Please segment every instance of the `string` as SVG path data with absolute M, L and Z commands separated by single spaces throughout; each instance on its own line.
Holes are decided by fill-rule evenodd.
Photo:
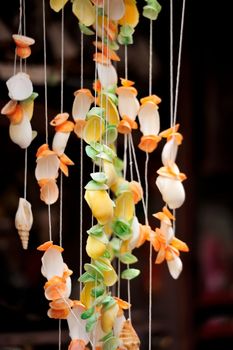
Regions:
M 96 15 L 95 19 L 96 25 L 95 42 L 97 43 L 98 39 L 98 34 L 97 36 L 98 28 L 98 8 L 99 7 L 95 6 L 95 17 Z M 97 62 L 95 59 L 95 80 L 94 80 L 96 84 L 97 78 Z M 94 94 L 95 98 L 94 105 L 96 107 L 97 94 L 97 90 L 95 87 Z M 95 57 L 97 57 L 97 45 L 95 45 Z
M 149 315 L 149 320 L 148 318 L 149 324 L 149 350 L 151 350 L 152 330 L 152 272 L 153 268 L 152 259 L 152 244 L 150 240 L 149 251 L 149 307 L 148 313 Z M 150 20 L 149 39 L 149 96 L 153 95 L 152 94 L 152 81 L 153 59 L 153 20 Z M 148 224 L 148 199 L 149 195 L 148 182 L 148 172 L 149 154 L 150 153 L 146 152 L 145 169 L 145 204 L 147 216 L 147 223 L 145 224 Z
M 28 157 L 27 148 L 25 150 L 25 160 L 24 164 L 25 162 L 24 173 L 24 199 L 26 199 L 27 193 L 27 161 Z
M 128 77 L 128 52 L 127 45 L 125 45 L 125 51 L 124 49 L 125 53 L 125 78 L 127 81 Z
M 185 10 L 185 6 L 186 2 L 187 1 L 183 0 L 182 11 L 181 22 L 180 35 L 179 42 L 178 57 L 177 72 L 176 81 L 175 94 L 174 111 L 173 122 L 173 126 L 175 126 L 177 117 L 177 111 L 178 97 L 179 87 L 180 75 L 181 57 L 182 48 L 183 36 L 184 18 Z
M 172 128 L 173 122 L 173 0 L 170 0 L 170 125 Z
M 61 171 L 60 176 L 60 201 L 59 218 L 59 244 L 62 248 L 62 236 L 63 222 L 62 218 L 63 210 L 63 174 Z

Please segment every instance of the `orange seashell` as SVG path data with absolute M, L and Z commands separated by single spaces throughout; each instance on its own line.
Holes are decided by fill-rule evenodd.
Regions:
M 53 245 L 53 241 L 48 241 L 46 242 L 41 245 L 37 247 L 37 250 L 41 251 L 45 251 Z
M 19 55 L 19 57 L 24 59 L 29 57 L 31 54 L 31 49 L 28 45 L 28 47 L 16 47 L 16 53 L 18 57 Z
M 33 38 L 22 35 L 17 34 L 13 34 L 12 37 L 15 43 L 18 47 L 27 47 L 32 45 L 36 42 L 35 41 Z
M 80 138 L 83 138 L 83 133 L 85 126 L 87 122 L 86 120 L 81 119 L 77 119 L 74 127 L 74 131 L 76 135 Z
M 180 125 L 178 124 L 174 125 L 176 126 L 167 129 L 161 132 L 160 132 L 159 136 L 164 137 L 162 138 L 167 138 L 172 134 L 175 132 L 175 134 L 178 130 Z
M 136 83 L 132 81 L 124 78 L 120 78 L 121 82 L 121 85 L 125 87 L 129 87 L 135 84 Z
M 51 300 L 55 300 L 64 297 L 67 289 L 66 284 L 63 280 L 63 279 L 56 276 L 55 275 L 56 279 L 54 279 L 54 276 L 52 279 L 45 283 L 44 290 L 45 288 L 45 295 L 46 299 Z M 51 281 L 52 280 L 54 281 Z
M 50 308 L 54 309 L 55 310 L 62 310 L 67 308 L 71 308 L 73 305 L 73 301 L 71 299 L 67 298 L 62 298 L 54 300 L 53 301 L 49 303 Z
M 86 307 L 85 306 L 81 301 L 77 300 L 73 300 L 73 305 L 74 309 L 76 307 L 82 307 L 85 311 Z
M 37 158 L 44 157 L 50 155 L 55 154 L 55 152 L 49 149 L 49 148 L 48 144 L 44 144 L 40 146 L 37 151 L 36 156 Z
M 95 42 L 93 42 L 94 46 L 98 48 L 108 59 L 116 61 L 120 61 L 120 57 L 111 49 L 105 44 L 99 41 Z
M 55 126 L 57 126 L 62 124 L 69 118 L 69 114 L 67 113 L 60 113 L 58 114 L 51 120 L 50 125 Z
M 17 105 L 17 101 L 13 100 L 10 100 L 1 110 L 1 114 L 8 116 L 14 113 L 15 109 Z
M 100 80 L 95 80 L 93 84 L 93 90 L 99 92 L 101 91 L 101 85 Z
M 127 134 L 131 133 L 131 129 L 132 130 L 130 125 L 128 121 L 124 120 L 121 120 L 118 125 L 117 128 L 118 132 L 122 134 Z
M 1 113 L 2 114 L 7 116 L 12 124 L 17 124 L 21 122 L 23 117 L 23 109 L 21 105 L 16 101 L 15 100 L 11 100 L 2 108 Z
M 177 132 L 172 132 L 172 133 L 168 135 L 167 140 L 168 141 L 172 139 L 173 138 L 175 138 L 175 140 L 177 144 L 177 145 L 181 145 L 182 141 L 183 141 L 183 137 L 181 133 Z
M 86 350 L 86 349 L 88 350 L 88 348 L 85 347 L 85 342 L 81 339 L 75 339 L 71 340 L 71 341 L 69 345 L 68 350 Z M 96 348 L 97 350 L 97 347 Z
M 140 228 L 140 233 L 138 241 L 136 247 L 138 248 L 143 245 L 146 240 L 149 241 L 150 237 L 151 230 L 150 226 L 146 225 L 139 224 Z
M 67 318 L 69 314 L 70 310 L 67 306 L 66 308 L 58 310 L 56 309 L 50 308 L 47 313 L 47 314 L 49 318 L 60 319 L 67 319 Z
M 116 301 L 119 307 L 120 308 L 125 310 L 130 308 L 131 304 L 118 297 L 114 296 L 114 298 Z
M 94 61 L 104 65 L 110 65 L 111 62 L 109 58 L 108 58 L 102 53 L 96 52 L 98 53 L 94 53 L 93 55 L 93 59 Z
M 130 92 L 136 96 L 137 96 L 138 92 L 137 92 L 136 88 L 135 88 L 132 86 L 121 86 L 117 88 L 116 91 L 116 92 L 118 95 L 125 92 Z
M 136 181 L 131 181 L 129 184 L 129 189 L 132 191 L 133 195 L 133 199 L 135 204 L 137 204 L 142 198 L 143 194 L 143 190 L 140 184 Z
M 158 143 L 161 139 L 161 137 L 160 136 L 152 135 L 148 135 L 146 136 L 142 136 L 140 142 L 138 146 L 142 151 L 149 153 L 153 152 L 157 147 Z
M 152 102 L 157 105 L 161 102 L 161 98 L 156 95 L 151 95 L 140 99 L 140 101 L 141 105 L 142 105 L 148 102 Z
M 131 350 L 139 350 L 140 348 L 140 340 L 135 330 L 134 329 L 130 320 L 126 320 L 123 325 L 122 329 L 119 335 L 119 338 L 122 342 L 122 349 Z
M 74 123 L 71 121 L 65 121 L 65 122 L 56 126 L 55 129 L 56 132 L 62 132 L 67 133 L 73 131 L 74 127 Z
M 65 164 L 68 165 L 74 165 L 74 162 L 67 156 L 63 153 L 60 157 L 60 161 Z

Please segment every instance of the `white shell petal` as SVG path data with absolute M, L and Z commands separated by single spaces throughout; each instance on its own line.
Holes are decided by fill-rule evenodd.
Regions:
M 156 180 L 156 184 L 159 189 L 162 195 L 164 202 L 168 204 L 169 208 L 174 209 L 179 208 L 184 203 L 185 197 L 185 193 L 183 185 L 179 180 L 167 178 L 162 176 L 158 176 Z
M 53 204 L 57 201 L 59 194 L 59 190 L 55 180 L 51 179 L 45 185 L 41 187 L 40 192 L 40 199 L 46 203 L 47 205 L 52 204 Z
M 69 298 L 69 297 L 71 293 L 71 286 L 72 288 L 71 282 L 71 278 L 68 276 L 66 279 L 66 290 L 65 297 L 68 298 Z
M 139 222 L 136 216 L 134 216 L 131 228 L 132 230 L 132 235 L 129 242 L 128 246 L 130 250 L 132 250 L 136 247 L 138 240 L 140 236 L 140 227 Z
M 56 132 L 53 139 L 52 147 L 53 151 L 57 153 L 58 156 L 60 156 L 64 153 L 70 134 L 70 132 Z
M 44 277 L 48 279 L 48 280 L 55 276 L 62 277 L 63 275 L 64 268 L 64 264 L 61 252 L 59 251 L 55 248 L 51 246 L 45 252 L 42 257 L 42 267 L 41 271 Z
M 88 112 L 92 103 L 92 98 L 85 93 L 81 92 L 79 92 L 75 97 L 73 104 L 72 111 L 72 115 L 75 122 L 77 119 L 81 119 L 85 120 L 86 116 L 86 115 Z
M 21 101 L 26 99 L 30 97 L 33 92 L 33 88 L 32 83 L 29 77 L 26 73 L 20 72 L 18 73 L 7 80 L 6 84 L 8 88 L 9 93 L 9 97 L 13 100 Z
M 181 272 L 183 267 L 181 259 L 177 256 L 175 256 L 174 259 L 167 261 L 168 268 L 171 275 L 174 279 L 177 279 L 179 276 Z
M 119 94 L 118 101 L 118 107 L 121 118 L 122 117 L 125 115 L 130 118 L 130 119 L 135 120 L 139 110 L 140 105 L 138 100 L 134 94 L 132 92 L 128 91 L 129 92 L 123 92 Z
M 85 329 L 86 321 L 81 319 L 81 315 L 84 311 L 83 307 L 79 306 L 75 306 L 69 314 L 67 318 L 68 326 L 69 330 L 69 334 L 72 340 L 76 339 L 80 339 L 84 340 L 85 344 L 87 344 L 89 340 L 89 337 Z
M 138 116 L 140 124 L 140 129 L 144 136 L 151 135 L 158 135 L 158 134 L 160 130 L 160 118 L 158 110 L 158 108 L 154 103 L 148 102 L 141 106 L 140 110 L 139 111 Z
M 106 65 L 102 65 L 104 64 L 97 63 L 97 67 L 98 75 L 100 82 L 103 88 L 107 88 L 113 86 L 114 86 L 117 84 L 118 76 L 117 78 L 117 73 L 115 68 L 112 64 Z
M 123 0 L 110 0 L 108 5 L 108 2 L 105 2 L 105 12 L 111 20 L 115 20 L 116 21 L 120 19 L 124 16 L 125 10 L 125 4 Z
M 35 173 L 36 178 L 38 181 L 42 179 L 54 179 L 58 177 L 58 172 L 60 164 L 60 161 L 57 155 L 53 154 L 51 155 L 50 155 L 43 157 L 37 159 L 37 163 Z
M 25 199 L 20 197 L 18 207 L 15 218 L 15 226 L 18 231 L 19 235 L 21 239 L 22 245 L 25 250 L 28 246 L 29 232 L 32 226 L 33 221 L 33 217 L 31 209 L 31 204 Z
M 9 133 L 11 140 L 22 148 L 24 149 L 28 147 L 31 143 L 33 137 L 32 133 L 32 129 L 31 124 L 29 120 L 26 115 L 24 115 L 20 123 L 16 124 L 12 124 L 11 122 L 9 129 Z
M 175 163 L 176 158 L 178 149 L 178 146 L 174 138 L 173 138 L 166 142 L 166 143 L 163 148 L 161 158 L 162 156 L 162 162 L 164 166 L 168 166 L 170 164 Z

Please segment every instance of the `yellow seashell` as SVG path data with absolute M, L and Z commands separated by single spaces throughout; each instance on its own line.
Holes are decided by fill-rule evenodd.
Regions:
M 104 108 L 106 116 L 106 118 L 109 124 L 117 126 L 119 123 L 120 119 L 117 107 L 116 106 L 112 101 L 110 98 L 108 98 L 105 94 L 101 94 L 103 95 L 99 98 L 99 103 L 101 100 L 101 104 L 102 108 Z
M 134 203 L 133 196 L 132 192 L 124 192 L 116 199 L 115 203 L 116 205 L 114 213 L 114 216 L 118 218 L 125 219 L 126 221 L 130 221 L 133 217 L 134 215 L 135 207 Z
M 106 183 L 110 188 L 117 182 L 118 176 L 117 174 L 114 166 L 113 163 L 106 161 L 104 161 L 103 164 L 104 173 L 106 174 L 107 178 L 107 183 Z
M 87 122 L 84 128 L 83 133 L 83 137 L 85 141 L 85 142 L 89 144 L 91 141 L 96 142 L 100 140 L 101 139 L 105 129 L 104 123 L 101 117 L 93 116 Z
M 118 280 L 118 276 L 117 276 L 116 272 L 110 262 L 107 258 L 101 258 L 100 260 L 102 261 L 112 269 L 109 271 L 103 271 L 104 279 L 104 284 L 109 287 L 114 285 L 117 281 Z
M 123 25 L 129 25 L 133 27 L 134 27 L 138 24 L 139 18 L 139 14 L 135 0 L 125 0 L 125 13 L 123 17 L 118 21 L 118 24 Z
M 105 190 L 86 190 L 85 195 L 84 197 L 88 204 L 91 210 L 93 215 L 101 225 L 103 225 L 110 221 L 113 217 L 113 203 L 107 191 Z
M 93 259 L 97 259 L 101 256 L 102 256 L 106 249 L 106 245 L 102 242 L 99 240 L 98 240 L 92 236 L 88 236 L 87 242 L 86 245 L 86 251 L 89 257 Z
M 110 331 L 112 330 L 115 320 L 116 319 L 119 308 L 118 304 L 116 303 L 110 308 L 105 311 L 104 310 L 103 308 L 101 311 L 101 324 L 102 330 L 106 333 L 112 332 Z
M 87 309 L 91 307 L 93 302 L 93 297 L 91 295 L 91 289 L 95 287 L 95 283 L 93 282 L 87 282 L 82 290 L 80 294 L 80 300 L 81 302 Z

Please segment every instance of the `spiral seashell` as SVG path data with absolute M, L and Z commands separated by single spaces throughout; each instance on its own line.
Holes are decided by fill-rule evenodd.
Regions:
M 33 218 L 31 209 L 31 205 L 26 199 L 22 198 L 20 198 L 18 207 L 15 218 L 15 226 L 18 231 L 18 233 L 20 237 L 22 243 L 23 249 L 27 249 L 28 245 L 29 237 L 29 232 L 31 228 L 33 222 Z
M 140 348 L 140 340 L 135 330 L 134 329 L 130 320 L 126 320 L 123 325 L 122 329 L 120 333 L 119 338 L 122 342 L 122 349 L 129 350 L 139 350 Z

